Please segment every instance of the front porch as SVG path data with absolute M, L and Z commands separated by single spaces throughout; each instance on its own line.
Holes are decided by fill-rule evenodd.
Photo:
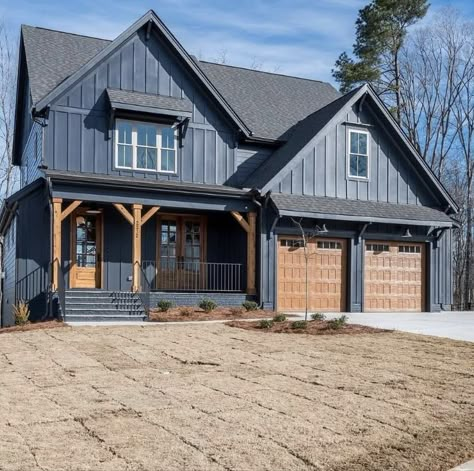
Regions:
M 249 296 L 253 299 L 256 293 L 256 213 L 252 211 L 212 211 L 196 208 L 192 210 L 134 203 L 111 202 L 53 197 L 53 239 L 52 281 L 53 291 L 57 292 L 62 312 L 70 314 L 70 309 L 87 312 L 102 308 L 141 314 L 136 308 L 137 298 L 145 312 L 161 298 L 173 300 L 177 304 L 188 305 L 205 296 L 212 297 L 226 305 L 238 305 Z M 83 303 L 81 297 L 87 298 Z

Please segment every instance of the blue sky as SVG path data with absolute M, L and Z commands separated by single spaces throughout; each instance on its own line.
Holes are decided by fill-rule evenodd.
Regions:
M 234 0 L 230 1 L 202 0 L 0 0 L 0 17 L 12 34 L 17 35 L 21 23 L 112 39 L 149 9 L 154 9 L 188 51 L 205 60 L 221 60 L 224 56 L 227 63 L 244 67 L 257 66 L 263 70 L 331 81 L 331 69 L 339 53 L 346 50 L 350 52 L 354 37 L 354 24 L 358 11 L 369 0 Z M 465 18 L 474 18 L 474 2 L 470 0 L 432 0 L 431 15 L 444 6 L 451 5 L 460 10 Z

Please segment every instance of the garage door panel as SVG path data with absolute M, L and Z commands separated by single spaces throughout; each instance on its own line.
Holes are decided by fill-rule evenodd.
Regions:
M 423 311 L 425 302 L 425 245 L 418 243 L 410 243 L 379 241 L 367 241 L 365 254 L 364 299 L 364 311 Z
M 309 309 L 313 311 L 343 311 L 345 307 L 346 259 L 346 241 L 342 239 L 319 239 L 308 242 L 308 250 L 311 256 L 308 262 L 308 287 L 309 291 L 308 300 Z M 301 311 L 305 309 L 306 277 L 304 250 L 300 245 L 297 239 L 284 237 L 279 239 L 278 258 L 278 309 L 290 311 Z

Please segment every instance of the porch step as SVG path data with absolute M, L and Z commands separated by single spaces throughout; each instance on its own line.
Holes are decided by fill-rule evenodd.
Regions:
M 92 290 L 67 290 L 65 294 L 66 301 L 65 318 L 66 322 L 76 322 L 139 321 L 146 319 L 146 313 L 140 298 L 137 294 L 131 292 Z

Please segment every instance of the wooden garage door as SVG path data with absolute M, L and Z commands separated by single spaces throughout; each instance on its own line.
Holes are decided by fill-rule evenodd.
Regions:
M 425 244 L 379 241 L 366 241 L 365 256 L 364 310 L 369 312 L 388 311 L 423 311 L 425 307 Z
M 311 241 L 308 245 L 308 251 L 311 255 L 308 264 L 309 310 L 314 311 L 328 311 L 339 312 L 345 310 L 346 264 L 346 241 L 342 239 L 319 239 Z M 280 237 L 278 243 L 278 292 L 277 309 L 284 311 L 305 311 L 305 262 L 304 251 L 300 239 Z

